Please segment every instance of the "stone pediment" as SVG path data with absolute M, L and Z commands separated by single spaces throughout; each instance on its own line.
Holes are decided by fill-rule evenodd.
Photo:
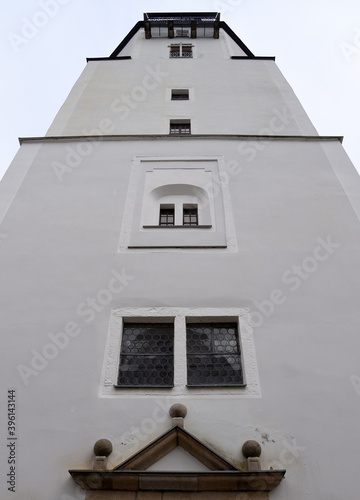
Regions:
M 174 405 L 170 410 L 173 422 L 173 427 L 139 451 L 111 470 L 106 470 L 107 457 L 112 451 L 112 444 L 104 439 L 97 442 L 94 448 L 95 453 L 94 470 L 69 470 L 75 482 L 87 491 L 86 500 L 116 500 L 124 498 L 131 500 L 146 498 L 149 493 L 152 500 L 164 500 L 171 491 L 171 499 L 206 500 L 211 497 L 217 500 L 266 500 L 270 491 L 279 484 L 285 474 L 285 470 L 260 470 L 260 445 L 254 441 L 248 441 L 247 451 L 243 452 L 247 460 L 249 470 L 242 471 L 183 428 L 183 422 L 187 409 L 182 405 Z M 203 471 L 186 470 L 150 470 L 159 460 L 163 463 L 175 449 L 180 449 L 207 468 Z M 251 464 L 255 464 L 254 470 Z M 172 410 L 176 406 L 176 411 Z
M 134 455 L 118 466 L 113 470 L 146 470 L 156 462 L 178 447 L 182 448 L 210 470 L 226 470 L 231 471 L 237 470 L 234 466 L 212 450 L 184 429 L 178 426 L 171 429 Z

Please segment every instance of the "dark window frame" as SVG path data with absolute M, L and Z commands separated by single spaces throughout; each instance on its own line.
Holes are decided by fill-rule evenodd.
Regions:
M 190 135 L 191 133 L 191 124 L 190 120 L 170 120 L 170 135 Z
M 171 92 L 171 100 L 178 101 L 190 100 L 189 99 L 189 89 L 172 89 Z
M 174 226 L 175 224 L 175 206 L 173 205 L 160 205 L 159 216 L 159 226 Z
M 187 204 L 183 205 L 183 225 L 186 226 L 199 226 L 198 207 L 197 205 L 185 205 Z
M 179 42 L 181 43 L 172 44 L 168 47 L 170 47 L 170 58 L 192 58 L 193 56 L 193 45 L 190 43 L 183 43 Z

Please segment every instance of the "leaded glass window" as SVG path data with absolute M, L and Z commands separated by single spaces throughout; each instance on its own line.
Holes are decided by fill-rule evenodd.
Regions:
M 240 346 L 237 325 L 236 323 L 187 323 L 187 386 L 229 386 L 244 385 L 244 381 L 242 369 Z
M 173 324 L 165 323 L 125 323 L 123 329 L 120 358 L 120 363 L 117 386 L 134 387 L 173 387 L 173 382 L 174 362 L 173 358 L 174 330 Z

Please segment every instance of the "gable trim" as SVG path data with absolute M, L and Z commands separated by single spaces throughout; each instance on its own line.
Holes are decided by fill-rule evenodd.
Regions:
M 223 471 L 234 471 L 238 470 L 234 466 L 201 442 L 181 427 L 176 426 L 162 435 L 154 441 L 114 469 L 114 471 L 125 470 L 145 470 L 177 447 L 181 447 L 200 462 L 211 470 Z

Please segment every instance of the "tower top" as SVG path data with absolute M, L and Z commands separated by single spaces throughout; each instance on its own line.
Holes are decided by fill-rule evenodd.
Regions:
M 195 39 L 198 38 L 207 38 L 220 39 L 220 29 L 223 29 L 244 52 L 247 57 L 254 58 L 254 55 L 224 21 L 220 21 L 220 13 L 216 12 L 165 12 L 161 13 L 144 13 L 144 20 L 138 22 L 108 58 L 110 59 L 116 59 L 124 48 L 140 29 L 144 29 L 146 39 L 159 38 L 166 38 L 173 39 L 178 37 Z
M 144 19 L 145 35 L 147 39 L 155 37 L 164 37 L 173 38 L 177 36 L 182 36 L 194 38 L 200 37 L 215 38 L 219 38 L 219 29 L 220 13 L 212 12 L 184 12 L 182 13 L 144 13 Z

